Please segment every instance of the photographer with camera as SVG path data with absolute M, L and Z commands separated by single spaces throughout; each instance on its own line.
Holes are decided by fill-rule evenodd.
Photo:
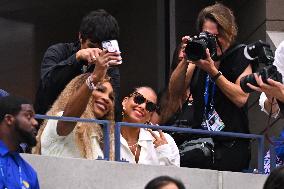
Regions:
M 237 28 L 234 16 L 231 10 L 227 7 L 219 3 L 205 8 L 199 13 L 197 24 L 198 31 L 201 32 L 198 37 L 184 37 L 182 41 L 183 45 L 186 45 L 182 62 L 177 67 L 172 74 L 169 85 L 169 90 L 170 100 L 175 95 L 183 94 L 188 86 L 184 86 L 186 79 L 190 86 L 190 90 L 193 96 L 193 107 L 194 111 L 193 124 L 188 126 L 197 129 L 204 129 L 212 131 L 225 131 L 243 133 L 249 133 L 248 125 L 247 106 L 247 102 L 249 94 L 243 92 L 240 86 L 240 79 L 244 76 L 252 73 L 251 61 L 245 58 L 243 53 L 244 47 L 236 48 L 233 44 L 237 34 Z M 239 171 L 248 168 L 250 157 L 250 144 L 248 140 L 219 137 L 210 138 L 205 136 L 198 136 L 190 135 L 181 147 L 181 166 L 233 171 Z
M 246 84 L 253 90 L 257 91 L 262 92 L 260 96 L 259 103 L 260 107 L 261 105 L 261 110 L 275 118 L 279 115 L 280 109 L 277 100 L 284 103 L 284 89 L 283 80 L 281 76 L 273 79 L 270 78 L 265 81 L 263 81 L 263 79 L 261 75 L 254 74 L 254 77 L 257 85 L 255 85 L 250 83 Z M 284 41 L 282 41 L 278 47 L 275 52 L 275 56 L 273 64 L 277 69 L 278 73 L 279 71 L 282 76 L 284 75 Z

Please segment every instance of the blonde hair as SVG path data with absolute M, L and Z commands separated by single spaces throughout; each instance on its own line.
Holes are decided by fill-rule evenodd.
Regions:
M 91 138 L 91 136 L 95 133 L 98 137 L 102 148 L 103 144 L 103 133 L 102 129 L 100 125 L 95 123 L 88 123 L 78 122 L 74 128 L 75 136 L 75 142 L 80 152 L 82 157 L 89 159 L 94 159 L 98 157 L 93 157 Z M 50 109 L 47 113 L 47 115 L 52 116 L 56 116 L 59 112 L 63 111 L 70 98 L 85 82 L 89 74 L 82 74 L 73 79 L 69 83 L 61 93 Z M 33 149 L 33 153 L 37 154 L 41 154 L 41 136 L 45 127 L 47 123 L 46 119 L 41 126 L 38 133 L 37 138 L 37 146 Z M 89 101 L 84 112 L 81 116 L 81 118 L 96 118 L 92 110 L 92 102 L 93 96 L 91 96 Z M 112 122 L 111 133 L 110 139 L 111 139 L 110 145 L 113 145 L 113 141 L 114 139 L 113 135 L 114 115 L 114 105 L 108 114 L 102 118 Z M 110 154 L 110 159 L 114 160 L 114 155 L 113 148 L 109 148 L 111 149 Z M 111 81 L 107 76 L 102 82 L 102 83 Z

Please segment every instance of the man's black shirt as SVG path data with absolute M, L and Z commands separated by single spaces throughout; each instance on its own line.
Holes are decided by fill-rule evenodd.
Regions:
M 45 114 L 50 108 L 59 95 L 70 81 L 77 76 L 84 73 L 83 66 L 88 64 L 85 61 L 76 61 L 76 54 L 80 49 L 80 42 L 74 43 L 61 43 L 53 45 L 47 49 L 43 58 L 41 66 L 41 76 L 40 81 L 37 92 L 35 102 L 35 109 L 36 113 L 41 114 Z M 115 101 L 116 107 L 120 107 L 119 105 L 120 75 L 118 67 L 110 67 L 106 73 L 111 77 L 111 83 L 114 89 L 115 96 L 116 102 Z M 116 109 L 118 116 L 119 108 Z

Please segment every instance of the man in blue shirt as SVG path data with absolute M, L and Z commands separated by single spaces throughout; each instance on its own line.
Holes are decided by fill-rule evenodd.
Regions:
M 0 89 L 0 98 L 3 97 L 10 95 L 9 94 L 9 93 L 2 89 Z
M 0 188 L 17 189 L 38 189 L 39 185 L 36 172 L 34 170 L 19 154 L 18 151 L 20 143 L 25 143 L 31 146 L 35 146 L 36 140 L 37 128 L 38 124 L 34 117 L 34 110 L 31 104 L 25 100 L 19 97 L 11 96 L 8 96 L 0 98 Z

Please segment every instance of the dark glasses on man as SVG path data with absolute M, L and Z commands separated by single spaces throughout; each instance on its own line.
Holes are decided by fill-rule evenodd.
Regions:
M 129 96 L 134 98 L 133 99 L 134 103 L 141 105 L 140 104 L 146 103 L 145 109 L 149 112 L 153 112 L 157 110 L 157 105 L 154 103 L 148 100 L 141 94 L 137 92 L 135 92 L 133 93 Z

